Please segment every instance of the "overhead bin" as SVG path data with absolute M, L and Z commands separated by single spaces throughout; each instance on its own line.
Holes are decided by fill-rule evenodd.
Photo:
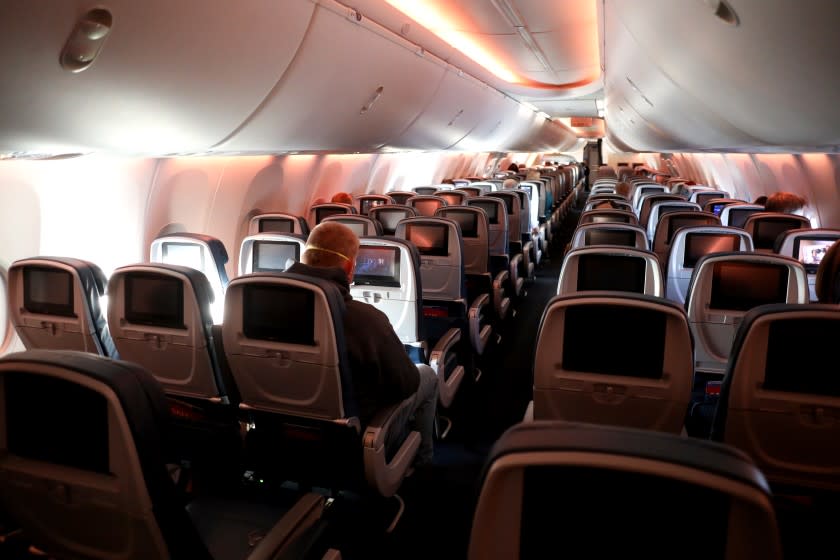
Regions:
M 338 152 L 375 151 L 401 135 L 432 101 L 446 73 L 446 65 L 430 56 L 421 56 L 420 49 L 365 18 L 357 19 L 353 10 L 324 1 L 316 9 L 312 22 L 295 60 L 261 107 L 230 139 L 216 148 L 226 151 L 334 151 Z
M 502 103 L 500 94 L 486 85 L 450 66 L 431 102 L 418 117 L 397 139 L 389 143 L 389 147 L 409 149 L 443 149 L 451 147 L 472 131 L 479 124 L 496 118 L 497 103 Z
M 604 20 L 602 39 L 604 62 L 609 80 L 605 85 L 608 128 L 613 128 L 614 100 L 618 95 L 630 101 L 647 122 L 630 125 L 632 132 L 611 132 L 636 149 L 662 151 L 695 150 L 778 152 L 788 150 L 835 151 L 840 144 L 840 112 L 836 111 L 840 73 L 824 71 L 834 67 L 837 48 L 837 17 L 833 3 L 761 2 L 675 2 L 671 0 L 606 0 L 601 8 Z M 655 145 L 639 144 L 639 127 L 648 127 L 664 140 Z
M 138 2 L 134 0 L 110 0 L 102 6 L 109 16 L 111 25 L 92 29 L 83 22 L 92 5 L 78 2 L 34 2 L 30 0 L 3 0 L 0 9 L 0 151 L 33 151 L 106 150 L 132 154 L 201 152 L 224 138 L 251 114 L 271 90 L 292 59 L 308 27 L 315 5 L 306 1 L 252 0 L 248 2 L 213 2 L 210 8 L 206 0 L 180 0 L 176 2 Z M 80 48 L 71 36 L 81 26 L 82 38 L 106 33 L 94 58 L 81 69 L 60 63 L 61 52 Z M 89 56 L 83 47 L 75 56 Z

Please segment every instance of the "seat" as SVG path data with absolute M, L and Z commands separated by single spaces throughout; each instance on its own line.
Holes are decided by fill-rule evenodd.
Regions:
M 268 233 L 251 235 L 245 238 L 240 246 L 239 267 L 239 275 L 257 272 L 285 271 L 294 262 L 299 261 L 306 244 L 306 237 L 299 234 L 286 234 Z
M 616 245 L 634 248 L 647 251 L 648 243 L 645 231 L 640 226 L 618 223 L 591 223 L 577 227 L 573 233 L 570 245 L 570 249 L 595 245 Z
M 194 497 L 186 507 L 167 469 L 167 428 L 169 420 L 164 392 L 154 378 L 138 365 L 79 352 L 38 350 L 11 354 L 0 359 L 0 438 L 0 499 L 3 509 L 14 517 L 34 546 L 55 557 L 74 558 L 144 560 L 151 558 L 242 559 L 297 558 L 315 542 L 326 502 L 317 494 L 294 495 L 287 502 L 261 507 L 241 499 L 205 496 Z
M 464 268 L 464 249 L 459 224 L 452 219 L 436 217 L 416 217 L 403 220 L 398 224 L 395 236 L 413 243 L 420 254 L 420 272 L 422 280 L 424 322 L 428 339 L 434 344 L 460 335 L 458 343 L 457 360 L 465 370 L 440 381 L 439 388 L 440 403 L 446 408 L 450 407 L 465 372 L 475 376 L 473 365 L 473 352 L 483 351 L 481 343 L 487 337 L 484 327 L 492 303 L 489 294 L 478 295 L 472 303 L 468 301 Z
M 657 255 L 663 267 L 667 266 L 668 256 L 675 233 L 684 227 L 701 226 L 720 226 L 720 219 L 710 212 L 690 211 L 676 211 L 665 214 L 659 221 L 655 229 L 654 236 L 649 238 L 652 252 Z
M 830 247 L 840 238 L 840 229 L 830 229 L 826 228 L 812 229 L 811 227 L 787 230 L 777 238 L 775 252 L 784 256 L 789 256 L 800 261 L 804 266 L 808 275 L 809 291 L 809 298 L 812 303 L 816 303 L 819 299 L 815 289 L 817 271 L 820 263 Z
M 450 385 L 439 384 L 446 392 L 440 400 L 443 407 L 449 407 L 454 397 L 453 384 L 464 376 L 464 366 L 457 361 L 461 338 L 461 329 L 453 328 L 446 332 L 444 336 L 431 339 L 427 335 L 423 310 L 422 286 L 419 252 L 412 242 L 396 238 L 361 239 L 353 282 L 349 291 L 354 299 L 368 303 L 385 313 L 412 360 L 417 364 L 427 364 L 433 369 L 440 380 L 451 380 Z M 443 438 L 447 435 L 448 429 L 438 436 Z
M 247 463 L 257 475 L 335 490 L 349 490 L 389 497 L 397 492 L 418 450 L 421 435 L 414 430 L 399 439 L 404 427 L 393 424 L 400 412 L 410 405 L 411 398 L 380 411 L 363 430 L 359 420 L 345 345 L 343 320 L 344 302 L 337 287 L 326 280 L 284 272 L 243 276 L 233 280 L 226 296 L 226 317 L 223 327 L 224 350 L 241 397 L 240 409 L 246 414 L 251 427 L 246 436 Z M 386 449 L 386 442 L 397 441 L 397 449 Z
M 520 188 L 512 190 L 520 197 L 521 218 L 520 216 L 521 237 L 523 244 L 523 253 L 529 252 L 531 256 L 530 261 L 533 266 L 528 272 L 528 278 L 533 278 L 533 269 L 541 263 L 543 250 L 543 246 L 541 242 L 540 236 L 535 233 L 535 229 L 538 224 L 538 209 L 536 200 L 532 200 L 527 190 Z
M 367 216 L 371 208 L 383 205 L 394 204 L 394 200 L 388 195 L 376 194 L 366 194 L 364 195 L 360 195 L 357 199 L 359 205 L 358 212 L 360 215 Z
M 468 186 L 472 192 L 480 191 L 473 196 L 480 196 L 491 193 L 496 190 L 497 185 L 487 180 L 482 180 L 473 182 Z M 460 189 L 464 190 L 463 187 Z
M 595 290 L 608 290 L 646 294 L 658 297 L 664 297 L 661 269 L 658 260 L 652 252 L 629 247 L 606 245 L 598 246 L 594 245 L 570 250 L 565 255 L 558 280 L 557 295 L 564 295 Z
M 597 209 L 581 213 L 578 223 L 579 226 L 594 223 L 622 223 L 634 225 L 640 225 L 637 216 L 631 212 L 618 210 Z
M 835 360 L 814 357 L 834 346 L 840 338 L 840 308 L 835 305 L 817 304 L 795 305 L 763 305 L 750 311 L 740 325 L 726 371 L 712 428 L 711 438 L 738 447 L 751 456 L 767 477 L 776 493 L 800 490 L 840 492 L 840 449 L 837 445 L 840 429 L 837 415 L 840 410 L 840 383 Z
M 317 225 L 326 217 L 342 214 L 356 214 L 357 212 L 355 207 L 349 204 L 337 203 L 324 203 L 322 204 L 317 204 L 310 207 L 308 215 L 308 221 L 310 229 L 314 228 Z
M 764 205 L 757 205 L 746 203 L 738 203 L 736 204 L 728 204 L 722 208 L 720 214 L 721 224 L 727 226 L 738 227 L 743 229 L 744 224 L 749 216 L 756 213 L 765 212 Z
M 617 425 L 677 433 L 682 431 L 688 404 L 691 397 L 693 371 L 691 334 L 684 309 L 659 297 L 619 292 L 600 291 L 568 296 L 555 296 L 549 301 L 540 323 L 535 350 L 533 419 L 557 419 Z
M 106 294 L 107 280 L 100 268 L 93 263 L 79 259 L 44 256 L 18 260 L 12 263 L 8 271 L 8 306 L 11 323 L 26 348 L 31 349 L 77 350 L 119 359 L 100 300 Z
M 811 229 L 811 224 L 808 218 L 792 214 L 769 212 L 761 212 L 750 215 L 746 220 L 742 228 L 752 236 L 756 252 L 775 252 L 778 248 L 776 242 L 779 237 L 789 230 L 802 229 Z
M 464 270 L 466 277 L 468 298 L 471 302 L 479 295 L 483 293 L 490 295 L 493 305 L 494 315 L 497 323 L 502 321 L 507 317 L 511 302 L 504 287 L 509 284 L 509 273 L 506 268 L 493 270 L 489 268 L 490 259 L 489 244 L 489 233 L 486 213 L 480 208 L 468 206 L 447 207 L 438 209 L 436 216 L 454 220 L 459 224 L 464 251 Z M 470 334 L 472 338 L 477 336 L 478 340 L 473 340 L 473 347 L 477 345 L 483 350 L 492 330 L 489 325 L 478 332 Z
M 382 226 L 380 222 L 372 219 L 368 216 L 356 215 L 334 215 L 326 218 L 322 221 L 333 221 L 344 224 L 352 230 L 358 237 L 371 236 L 377 236 L 382 235 Z
M 751 308 L 768 303 L 808 303 L 808 287 L 805 269 L 802 264 L 792 258 L 753 252 L 727 252 L 710 254 L 700 258 L 696 264 L 690 281 L 685 304 L 695 341 L 695 370 L 700 381 L 706 378 L 713 380 L 720 379 L 726 368 L 736 331 L 743 317 Z
M 205 275 L 189 267 L 155 263 L 142 263 L 118 268 L 111 275 L 108 286 L 110 300 L 108 319 L 114 341 L 122 359 L 138 364 L 155 377 L 168 397 L 173 416 L 172 440 L 177 442 L 178 459 L 191 461 L 194 476 L 235 477 L 242 444 L 236 406 L 239 401 L 239 395 L 224 359 L 220 330 L 215 330 L 210 310 L 214 295 Z
M 369 217 L 374 220 L 379 222 L 381 226 L 382 235 L 393 235 L 400 220 L 411 217 L 417 216 L 417 211 L 413 208 L 408 206 L 395 204 L 382 207 L 376 207 L 371 209 L 369 213 Z
M 522 256 L 517 275 L 524 280 L 531 279 L 534 275 L 535 263 L 533 257 L 533 245 L 529 228 L 527 237 L 522 234 L 523 227 L 520 221 L 527 215 L 523 210 L 521 204 L 523 196 L 527 197 L 526 193 L 522 193 L 511 190 L 500 190 L 493 193 L 493 197 L 503 200 L 508 214 L 508 235 L 509 253 L 512 259 L 518 254 Z
M 407 200 L 406 204 L 416 210 L 418 216 L 423 216 L 432 217 L 438 209 L 447 205 L 446 200 L 439 196 L 427 195 L 418 195 Z
M 526 270 L 521 253 L 511 256 L 509 248 L 508 215 L 504 200 L 493 196 L 472 197 L 465 202 L 467 206 L 480 208 L 484 211 L 487 218 L 488 230 L 488 245 L 490 253 L 489 270 L 494 276 L 503 270 L 509 270 L 509 283 L 511 296 L 521 297 L 524 284 Z
M 218 239 L 207 235 L 192 233 L 174 233 L 161 236 L 152 241 L 150 249 L 150 262 L 187 266 L 203 272 L 207 278 L 214 294 L 214 302 L 211 307 L 211 313 L 215 324 L 220 324 L 223 318 L 224 302 L 224 296 L 228 281 L 228 277 L 225 265 L 228 261 L 228 254 L 222 242 Z
M 249 222 L 248 235 L 253 235 L 259 233 L 288 233 L 308 236 L 309 230 L 309 226 L 304 217 L 281 213 L 267 213 L 254 216 Z
M 417 195 L 417 193 L 410 191 L 391 191 L 385 194 L 393 200 L 395 204 L 401 205 L 405 205 L 407 200 L 412 197 Z
M 747 455 L 729 446 L 652 431 L 559 421 L 542 421 L 516 424 L 500 436 L 487 457 L 480 479 L 467 556 L 469 560 L 525 560 L 546 558 L 547 551 L 588 551 L 583 556 L 605 558 L 640 557 L 658 559 L 680 559 L 781 560 L 782 548 L 771 494 L 764 476 Z
M 675 233 L 669 250 L 666 271 L 666 297 L 671 300 L 681 305 L 685 302 L 692 273 L 697 262 L 700 258 L 708 254 L 719 252 L 752 251 L 753 247 L 751 236 L 741 229 L 723 226 L 690 226 L 681 228 Z

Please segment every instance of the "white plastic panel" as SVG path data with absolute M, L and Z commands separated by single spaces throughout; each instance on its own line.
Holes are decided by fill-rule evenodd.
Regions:
M 717 2 L 657 0 L 607 0 L 604 6 L 604 58 L 609 77 L 605 88 L 608 111 L 620 95 L 627 98 L 638 111 L 650 117 L 648 126 L 665 134 L 667 141 L 661 144 L 641 144 L 630 134 L 616 131 L 617 136 L 634 147 L 682 150 L 690 148 L 767 151 L 792 150 L 803 147 L 833 150 L 840 142 L 840 114 L 836 110 L 837 73 L 832 71 L 837 43 L 836 24 L 839 4 L 831 2 L 768 2 L 760 0 L 729 2 L 737 14 L 738 25 L 727 25 L 712 13 Z M 679 30 L 678 35 L 656 32 L 664 29 Z M 646 125 L 637 122 L 636 130 Z
M 230 134 L 260 105 L 290 63 L 307 29 L 315 5 L 307 1 L 253 0 L 244 4 L 219 0 L 185 0 L 174 2 L 111 0 L 105 4 L 114 21 L 96 60 L 87 68 L 77 74 L 61 68 L 59 55 L 77 21 L 93 5 L 76 2 L 33 2 L 29 0 L 6 0 L 0 4 L 0 98 L 0 151 L 36 151 L 59 152 L 93 149 L 135 154 L 204 151 Z
M 352 11 L 330 3 L 318 6 L 300 51 L 284 77 L 251 121 L 219 148 L 228 151 L 306 150 L 361 151 L 375 150 L 400 135 L 429 104 L 445 73 L 445 64 L 431 56 L 419 56 L 417 48 L 366 19 L 356 21 Z
M 394 142 L 389 142 L 389 147 L 409 149 L 439 149 L 451 146 L 463 138 L 479 123 L 493 118 L 492 110 L 494 97 L 489 87 L 450 67 L 447 71 L 431 103 L 423 112 Z

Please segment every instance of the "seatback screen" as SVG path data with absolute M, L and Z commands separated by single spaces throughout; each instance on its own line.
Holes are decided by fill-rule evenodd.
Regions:
M 840 379 L 836 363 L 824 356 L 819 357 L 819 353 L 834 346 L 840 338 L 840 321 L 828 319 L 803 319 L 778 320 L 771 323 L 768 333 L 764 388 L 770 390 L 840 397 Z M 809 359 L 810 352 L 808 348 L 814 349 L 813 358 Z
M 292 264 L 288 261 L 300 261 L 300 245 L 296 242 L 256 240 L 253 246 L 253 270 L 256 272 L 281 272 L 287 269 Z
M 698 260 L 705 255 L 712 253 L 720 252 L 737 251 L 740 247 L 740 236 L 733 234 L 701 233 L 691 233 L 685 236 L 685 249 L 682 266 L 686 268 L 694 268 Z
M 628 230 L 606 229 L 587 229 L 584 234 L 584 239 L 585 245 L 615 245 L 635 247 L 636 243 L 636 232 Z
M 442 206 L 440 201 L 431 199 L 412 200 L 412 204 L 420 216 L 434 217 L 436 210 Z
M 247 338 L 258 339 L 291 344 L 314 345 L 314 293 L 309 290 L 292 286 L 251 284 L 243 287 L 243 332 Z
M 794 257 L 798 259 L 805 267 L 807 272 L 812 274 L 817 272 L 818 267 L 829 248 L 838 240 L 835 238 L 813 238 L 801 237 L 794 240 Z
M 791 229 L 797 229 L 802 227 L 802 222 L 796 219 L 764 218 L 758 218 L 754 225 L 753 240 L 756 249 L 773 249 L 775 242 L 779 235 Z
M 320 224 L 324 219 L 330 216 L 336 215 L 340 215 L 350 213 L 344 208 L 324 207 L 322 208 L 316 208 L 315 212 L 316 224 Z
M 275 233 L 294 233 L 294 225 L 292 219 L 282 218 L 264 218 L 259 220 L 258 225 L 258 229 L 260 233 L 266 232 Z
M 125 303 L 124 307 L 125 318 L 129 323 L 179 329 L 184 329 L 183 310 L 183 282 L 178 278 L 160 274 L 146 273 L 131 273 L 125 277 Z
M 109 473 L 109 447 L 107 402 L 104 396 L 94 390 L 63 379 L 20 372 L 9 372 L 4 375 L 6 416 L 5 420 L 7 444 L 9 453 L 28 459 L 105 474 Z
M 389 235 L 393 235 L 399 222 L 409 216 L 409 215 L 405 210 L 398 210 L 391 211 L 380 211 L 375 214 L 376 218 L 382 226 L 383 234 Z
M 414 243 L 421 255 L 430 256 L 448 256 L 448 226 L 444 224 L 430 224 L 426 225 L 410 224 L 406 224 L 406 239 Z
M 714 262 L 709 309 L 746 311 L 760 305 L 774 303 L 784 303 L 787 297 L 789 272 L 786 266 L 766 263 L 750 262 Z
M 192 243 L 164 242 L 161 249 L 162 260 L 164 263 L 185 266 L 199 270 L 204 272 L 205 266 L 204 246 Z
M 578 257 L 578 272 L 577 291 L 602 290 L 611 290 L 644 293 L 646 264 L 643 258 L 623 255 L 583 254 Z
M 728 225 L 734 227 L 743 228 L 743 227 L 750 215 L 764 211 L 761 209 L 747 209 L 731 208 L 728 213 Z
M 493 201 L 483 201 L 477 200 L 470 202 L 470 206 L 478 207 L 484 210 L 487 216 L 488 223 L 492 225 L 499 224 L 498 205 Z
M 400 250 L 396 247 L 368 246 L 361 246 L 356 257 L 354 280 L 354 284 L 361 285 L 393 287 L 400 287 Z
M 564 370 L 655 379 L 662 378 L 666 333 L 666 315 L 659 311 L 634 307 L 604 304 L 572 306 L 566 309 L 563 342 L 562 366 Z
M 450 212 L 444 212 L 443 217 L 451 219 L 459 224 L 461 232 L 462 238 L 474 238 L 478 237 L 478 218 L 475 213 L 466 211 L 454 211 Z
M 68 271 L 48 267 L 26 266 L 23 270 L 24 290 L 24 308 L 29 312 L 34 313 L 75 317 L 74 308 L 73 285 L 73 275 Z

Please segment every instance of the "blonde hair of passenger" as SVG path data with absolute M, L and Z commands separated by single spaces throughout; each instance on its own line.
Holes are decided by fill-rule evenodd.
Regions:
M 355 233 L 347 226 L 338 222 L 330 221 L 325 221 L 313 228 L 308 237 L 301 259 L 302 263 L 310 266 L 322 268 L 338 267 L 343 269 L 351 281 L 359 246 L 359 240 Z

